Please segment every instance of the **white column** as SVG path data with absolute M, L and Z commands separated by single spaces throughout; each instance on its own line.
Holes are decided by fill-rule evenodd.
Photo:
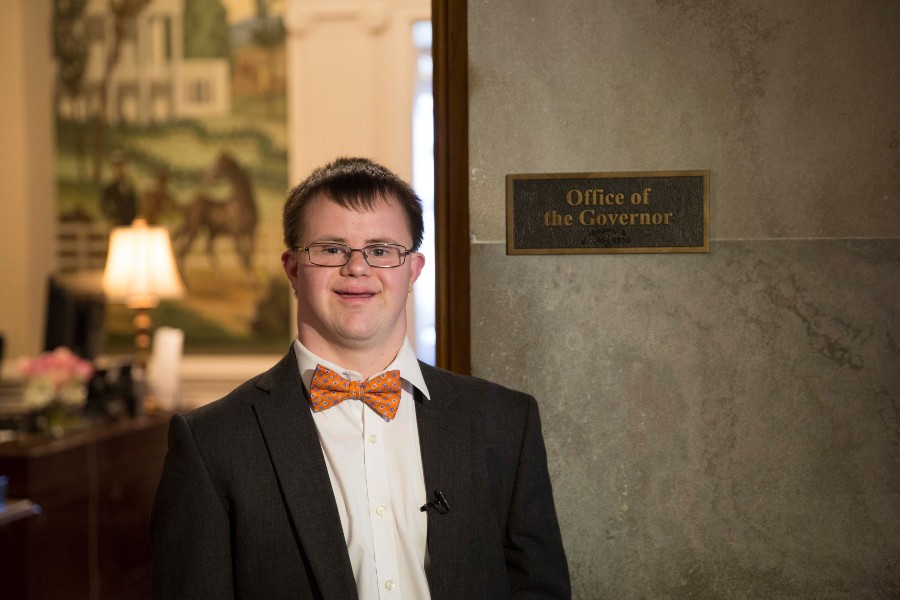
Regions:
M 411 38 L 411 25 L 415 20 L 430 19 L 430 2 L 426 0 L 292 0 L 288 7 L 286 22 L 288 33 L 288 86 L 291 183 L 296 183 L 313 169 L 341 155 L 363 155 L 382 163 L 407 179 L 411 179 L 411 112 L 416 53 Z

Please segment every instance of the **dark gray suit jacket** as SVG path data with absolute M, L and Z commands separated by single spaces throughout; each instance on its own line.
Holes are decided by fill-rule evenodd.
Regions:
M 242 385 L 223 399 L 171 419 L 168 452 L 151 519 L 154 591 L 157 598 L 325 599 L 344 600 L 357 598 L 356 587 L 324 458 L 292 349 L 274 368 Z M 427 575 L 433 599 L 570 598 L 569 576 L 553 501 L 537 406 L 534 398 L 479 379 L 460 376 L 421 364 L 431 400 L 415 399 L 426 491 L 443 490 L 451 510 L 445 515 L 428 510 L 427 545 L 430 561 Z

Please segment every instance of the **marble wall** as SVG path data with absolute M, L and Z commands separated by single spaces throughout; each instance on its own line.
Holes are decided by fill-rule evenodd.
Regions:
M 469 0 L 473 372 L 536 395 L 541 406 L 552 477 L 576 598 L 819 599 L 900 599 L 900 67 L 900 2 L 801 2 L 705 0 L 617 1 Z M 711 170 L 711 249 L 709 254 L 505 256 L 505 174 L 673 169 Z

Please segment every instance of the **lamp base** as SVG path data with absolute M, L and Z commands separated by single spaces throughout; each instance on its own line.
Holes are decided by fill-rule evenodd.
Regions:
M 134 388 L 135 400 L 131 416 L 139 416 L 146 411 L 152 412 L 155 408 L 155 401 L 150 393 L 147 381 L 147 369 L 150 355 L 152 320 L 150 316 L 148 307 L 135 307 L 135 314 L 133 322 L 135 329 L 135 356 L 132 371 L 132 379 Z

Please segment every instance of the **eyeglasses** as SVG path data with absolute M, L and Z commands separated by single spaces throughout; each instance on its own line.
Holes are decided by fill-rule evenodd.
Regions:
M 373 244 L 360 248 L 352 248 L 343 244 L 322 242 L 311 244 L 299 250 L 307 253 L 310 263 L 319 266 L 337 267 L 346 265 L 350 260 L 353 252 L 361 252 L 365 260 L 371 267 L 380 268 L 392 268 L 401 266 L 405 261 L 406 256 L 411 252 L 399 244 Z

